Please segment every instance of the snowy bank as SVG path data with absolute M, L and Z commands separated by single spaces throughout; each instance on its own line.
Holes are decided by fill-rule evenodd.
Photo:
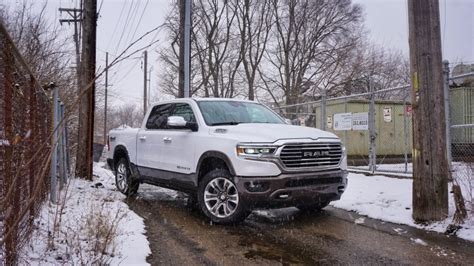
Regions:
M 146 258 L 150 252 L 149 244 L 145 234 L 145 226 L 142 218 L 129 209 L 127 204 L 123 202 L 125 198 L 122 194 L 116 191 L 112 172 L 102 168 L 103 164 L 94 164 L 94 182 L 77 179 L 71 179 L 69 184 L 61 194 L 62 198 L 57 206 L 46 202 L 40 211 L 39 217 L 34 221 L 36 228 L 29 243 L 20 252 L 20 264 L 26 263 L 35 265 L 44 264 L 69 264 L 73 265 L 82 264 L 141 265 L 146 264 Z
M 444 233 L 447 227 L 452 223 L 455 207 L 452 193 L 449 194 L 449 217 L 443 221 L 434 223 L 426 226 L 416 224 L 412 218 L 412 179 L 399 179 L 382 176 L 367 176 L 360 174 L 351 173 L 348 178 L 349 180 L 348 187 L 340 200 L 330 203 L 334 207 L 356 212 L 362 215 L 377 219 L 394 223 L 407 225 L 422 229 Z M 474 241 L 474 215 L 471 210 L 468 218 L 457 233 L 457 236 L 467 240 Z

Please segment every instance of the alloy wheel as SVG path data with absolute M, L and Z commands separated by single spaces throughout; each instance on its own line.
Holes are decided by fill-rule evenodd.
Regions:
M 127 180 L 128 178 L 127 173 L 127 169 L 124 163 L 121 163 L 117 168 L 117 181 L 116 179 L 118 189 L 123 192 L 127 190 L 128 186 L 128 182 Z
M 239 202 L 239 197 L 238 192 L 236 187 L 229 179 L 221 177 L 212 179 L 205 188 L 204 193 L 204 202 L 207 209 L 211 214 L 219 218 L 226 218 L 232 215 L 236 210 L 238 206 Z

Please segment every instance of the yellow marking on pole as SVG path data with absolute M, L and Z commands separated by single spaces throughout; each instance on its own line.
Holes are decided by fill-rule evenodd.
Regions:
M 418 77 L 417 72 L 414 72 L 413 74 L 412 81 L 413 87 L 416 92 L 420 89 L 419 88 Z

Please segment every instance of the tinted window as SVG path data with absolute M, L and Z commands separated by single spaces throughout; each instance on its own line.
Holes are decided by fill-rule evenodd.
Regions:
M 174 108 L 172 114 L 172 116 L 179 116 L 183 117 L 186 122 L 196 122 L 194 114 L 191 107 L 187 104 L 183 103 L 177 103 Z
M 146 124 L 146 128 L 149 129 L 167 129 L 167 120 L 170 115 L 170 113 L 172 105 L 170 104 L 165 104 L 163 105 L 159 105 L 155 106 L 151 112 Z

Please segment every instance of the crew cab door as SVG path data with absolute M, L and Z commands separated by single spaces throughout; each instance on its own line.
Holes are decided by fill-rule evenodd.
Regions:
M 157 170 L 168 168 L 165 164 L 164 159 L 167 152 L 166 150 L 165 139 L 167 127 L 167 119 L 171 112 L 173 104 L 164 104 L 153 107 L 146 122 L 145 127 L 138 132 L 137 139 L 137 164 L 141 175 L 147 178 L 154 178 L 165 179 L 164 176 L 158 176 Z
M 175 180 L 182 183 L 190 183 L 192 178 L 188 175 L 194 172 L 193 166 L 195 153 L 195 133 L 188 129 L 183 129 L 169 128 L 167 124 L 167 120 L 169 116 L 181 116 L 188 122 L 195 122 L 195 117 L 191 106 L 185 103 L 177 103 L 175 104 L 168 104 L 158 105 L 153 108 L 145 125 L 145 130 L 138 132 L 137 147 L 137 159 L 139 168 L 141 175 L 150 178 L 157 180 L 166 181 Z
M 196 170 L 192 168 L 196 165 L 195 156 L 195 150 L 197 139 L 197 132 L 193 132 L 189 129 L 170 128 L 166 132 L 167 143 L 165 143 L 168 153 L 164 159 L 164 164 L 168 167 L 164 170 L 186 174 L 191 174 Z M 175 103 L 170 116 L 182 116 L 186 122 L 197 122 L 192 107 L 186 103 Z

